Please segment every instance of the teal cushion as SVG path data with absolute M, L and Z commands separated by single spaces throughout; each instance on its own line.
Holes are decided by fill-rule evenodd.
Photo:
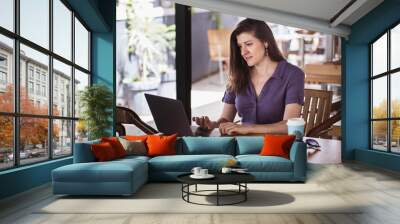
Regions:
M 128 156 L 115 160 L 112 161 L 124 161 L 129 162 L 133 160 L 133 161 L 135 160 L 139 160 L 145 162 L 147 162 L 150 158 L 151 157 L 143 156 L 132 155 Z
M 128 182 L 132 181 L 133 173 L 140 172 L 147 172 L 147 166 L 146 162 L 139 160 L 132 160 L 128 161 L 120 160 L 114 161 L 102 162 L 80 163 L 72 164 L 60 167 L 52 171 L 53 181 L 64 182 Z
M 79 143 L 75 143 L 74 147 L 73 160 L 74 163 L 79 163 L 92 162 L 96 161 L 94 155 L 91 150 L 91 145 L 94 144 L 99 144 L 100 142 L 100 140 L 94 140 L 92 141 L 83 142 Z
M 264 142 L 264 137 L 260 136 L 238 136 L 240 137 L 236 137 L 237 144 L 236 155 L 253 154 L 259 154 L 263 146 Z
M 235 151 L 235 143 L 233 137 L 182 137 L 182 150 L 181 154 L 191 155 L 206 154 L 219 154 L 234 155 Z
M 193 167 L 202 167 L 214 172 L 219 171 L 222 167 L 226 165 L 227 161 L 231 159 L 236 159 L 230 155 L 213 155 L 183 155 L 165 156 L 161 156 L 155 157 L 149 160 L 149 170 L 152 172 L 156 171 L 171 172 L 169 171 L 178 172 L 190 172 Z
M 293 165 L 292 161 L 282 157 L 272 156 L 249 155 L 239 155 L 235 157 L 238 161 L 241 168 L 247 168 L 249 172 L 292 172 L 293 170 Z

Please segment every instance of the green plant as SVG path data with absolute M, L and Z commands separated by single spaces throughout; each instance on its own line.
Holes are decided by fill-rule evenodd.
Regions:
M 80 105 L 79 105 L 82 109 L 82 114 L 81 116 L 87 126 L 88 132 L 88 136 L 90 140 L 111 135 L 107 131 L 112 125 L 112 113 L 113 99 L 112 92 L 105 86 L 101 84 L 97 84 L 90 86 L 86 87 L 83 91 L 79 93 L 80 97 Z
M 160 70 L 168 64 L 168 52 L 174 57 L 175 47 L 175 25 L 166 26 L 154 16 L 153 0 L 128 0 L 126 4 L 126 12 L 127 18 L 126 25 L 128 38 L 129 54 L 137 56 L 139 73 L 139 79 L 144 80 L 151 76 L 155 76 L 157 77 L 161 74 Z

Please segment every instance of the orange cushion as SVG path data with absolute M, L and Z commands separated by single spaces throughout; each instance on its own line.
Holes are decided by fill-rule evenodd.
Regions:
M 295 135 L 265 135 L 264 138 L 264 144 L 262 149 L 260 153 L 260 155 L 265 156 L 278 156 L 283 157 L 289 159 L 291 145 L 292 145 L 295 139 Z
M 119 158 L 126 156 L 126 151 L 123 147 L 121 143 L 119 141 L 117 137 L 103 137 L 101 140 L 101 142 L 106 142 L 110 143 L 110 144 L 114 150 L 115 153 L 118 159 Z
M 148 136 L 147 135 L 139 136 L 128 135 L 123 137 L 127 140 L 134 141 L 140 140 L 142 141 L 146 141 L 146 140 Z
M 96 144 L 92 144 L 91 147 L 91 149 L 97 161 L 107 161 L 112 160 L 117 158 L 117 157 L 113 148 L 111 144 L 107 142 L 103 142 L 103 143 Z
M 151 135 L 147 137 L 148 156 L 155 157 L 153 156 L 168 155 L 174 155 L 176 154 L 176 150 L 175 146 L 177 137 L 177 133 L 173 135 L 167 136 Z

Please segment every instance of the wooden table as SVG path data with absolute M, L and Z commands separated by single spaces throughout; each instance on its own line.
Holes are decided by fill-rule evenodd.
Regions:
M 341 159 L 341 140 L 329 139 L 314 138 L 308 137 L 304 137 L 304 141 L 307 139 L 313 139 L 317 141 L 321 147 L 320 150 L 314 149 L 310 149 L 312 148 L 307 149 L 307 159 L 308 163 L 319 164 L 338 164 L 342 162 Z

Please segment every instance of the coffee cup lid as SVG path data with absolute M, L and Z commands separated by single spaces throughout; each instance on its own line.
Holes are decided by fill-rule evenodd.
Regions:
M 290 126 L 296 126 L 305 125 L 305 122 L 303 118 L 290 118 L 289 120 L 288 118 L 287 125 Z

